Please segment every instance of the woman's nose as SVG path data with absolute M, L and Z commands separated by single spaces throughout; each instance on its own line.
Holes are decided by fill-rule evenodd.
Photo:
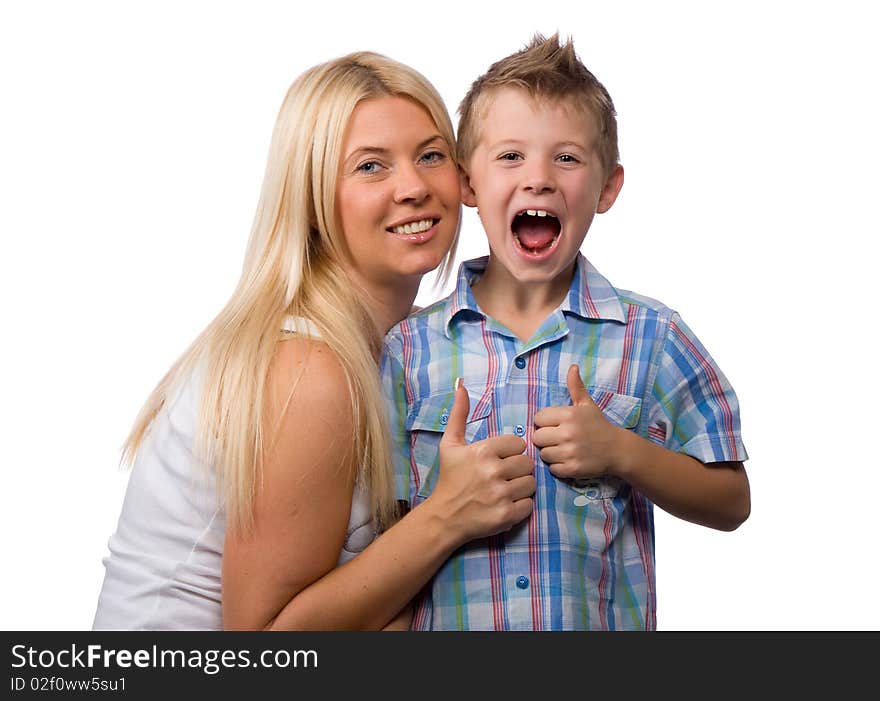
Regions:
M 427 182 L 415 166 L 408 165 L 401 168 L 398 172 L 395 187 L 395 192 L 394 196 L 395 202 L 401 203 L 406 202 L 419 202 L 424 200 L 429 194 L 429 188 Z

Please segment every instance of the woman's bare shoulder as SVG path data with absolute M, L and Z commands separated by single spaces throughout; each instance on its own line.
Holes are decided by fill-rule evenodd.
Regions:
M 357 467 L 353 454 L 355 424 L 342 363 L 325 343 L 297 336 L 278 343 L 269 373 L 267 389 L 267 409 L 263 425 L 265 457 L 261 478 L 254 499 L 254 532 L 246 537 L 228 533 L 223 558 L 223 594 L 225 624 L 230 627 L 261 628 L 268 626 L 299 592 L 330 570 L 337 562 L 346 534 Z
M 342 391 L 347 392 L 348 383 L 343 366 L 338 356 L 321 340 L 298 335 L 291 335 L 282 340 L 276 345 L 275 354 L 270 368 L 269 381 L 273 389 L 289 388 L 295 383 L 297 391 L 308 394 L 329 395 L 337 396 Z

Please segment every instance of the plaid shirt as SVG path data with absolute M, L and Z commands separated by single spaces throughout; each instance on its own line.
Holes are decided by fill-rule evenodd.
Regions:
M 535 508 L 530 518 L 502 535 L 474 541 L 459 549 L 438 571 L 415 610 L 413 629 L 527 630 L 656 629 L 653 511 L 651 502 L 627 484 L 611 477 L 576 481 L 554 478 L 531 441 L 534 414 L 543 407 L 571 404 L 566 381 L 567 367 L 577 362 L 586 386 L 608 420 L 672 451 L 683 452 L 703 462 L 740 461 L 748 457 L 741 441 L 737 399 L 727 380 L 678 314 L 652 299 L 616 289 L 580 254 L 568 295 L 526 343 L 480 311 L 470 287 L 486 267 L 486 257 L 462 264 L 453 294 L 406 319 L 388 332 L 381 375 L 390 415 L 398 496 L 416 507 L 431 493 L 439 474 L 438 446 L 453 400 L 454 380 L 461 375 L 471 400 L 465 433 L 469 442 L 507 433 L 523 437 L 536 466 Z

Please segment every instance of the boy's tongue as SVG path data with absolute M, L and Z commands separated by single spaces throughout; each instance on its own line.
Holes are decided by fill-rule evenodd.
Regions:
M 549 246 L 559 231 L 559 222 L 553 217 L 517 217 L 514 223 L 513 229 L 520 243 L 524 248 L 536 250 Z

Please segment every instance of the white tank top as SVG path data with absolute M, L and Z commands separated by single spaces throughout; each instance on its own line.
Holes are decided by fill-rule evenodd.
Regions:
M 222 628 L 221 593 L 221 567 L 225 530 L 225 511 L 218 501 L 214 472 L 193 458 L 202 377 L 196 373 L 177 391 L 154 420 L 138 454 L 130 476 L 117 529 L 108 542 L 110 554 L 104 558 L 105 576 L 94 621 L 93 629 L 213 630 Z M 347 536 L 337 564 L 343 564 L 361 551 L 375 538 L 368 493 L 357 485 L 354 491 Z M 283 330 L 321 338 L 315 327 L 308 320 L 287 318 Z

